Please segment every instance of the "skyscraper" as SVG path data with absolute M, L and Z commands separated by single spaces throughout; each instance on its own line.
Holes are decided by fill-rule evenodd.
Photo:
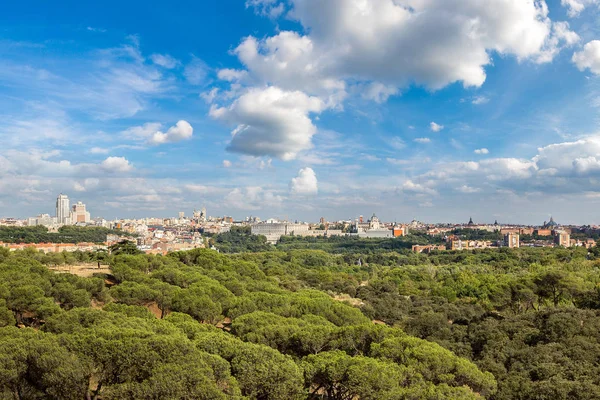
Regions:
M 72 206 L 72 211 L 70 214 L 70 220 L 72 224 L 83 223 L 90 223 L 90 213 L 86 211 L 86 206 L 80 201 Z
M 58 224 L 67 224 L 70 214 L 69 200 L 68 196 L 61 193 L 58 197 L 56 203 L 56 215 Z
M 520 246 L 520 235 L 516 233 L 508 232 L 504 237 L 504 245 L 510 248 L 519 248 Z

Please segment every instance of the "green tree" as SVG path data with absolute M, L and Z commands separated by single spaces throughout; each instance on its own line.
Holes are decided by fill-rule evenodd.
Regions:
M 564 272 L 556 271 L 551 271 L 543 273 L 534 280 L 536 287 L 535 293 L 542 299 L 548 299 L 556 308 L 561 301 L 571 298 L 570 297 L 575 290 L 575 282 L 567 276 Z
M 123 254 L 132 255 L 142 254 L 143 252 L 139 250 L 134 242 L 128 240 L 124 240 L 110 246 L 109 249 L 110 254 L 114 256 Z

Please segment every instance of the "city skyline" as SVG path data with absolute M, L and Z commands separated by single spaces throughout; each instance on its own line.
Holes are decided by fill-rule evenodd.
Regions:
M 552 217 L 565 224 L 600 224 L 600 129 L 600 38 L 598 1 L 521 1 L 489 0 L 484 8 L 479 1 L 332 0 L 325 6 L 315 0 L 242 0 L 224 4 L 188 4 L 176 10 L 166 4 L 118 3 L 73 6 L 41 2 L 8 4 L 1 18 L 0 46 L 4 62 L 0 69 L 0 217 L 26 217 L 55 211 L 50 207 L 59 193 L 70 193 L 102 218 L 169 217 L 204 206 L 214 215 L 277 217 L 310 221 L 343 219 L 375 211 L 385 221 L 464 222 L 471 216 L 475 221 L 538 224 Z M 118 4 L 122 13 L 110 12 Z
M 366 220 L 370 219 L 370 213 L 357 214 L 340 218 L 327 217 L 322 215 L 314 219 L 306 219 L 294 218 L 293 214 L 280 215 L 276 213 L 262 215 L 241 212 L 235 215 L 231 213 L 226 212 L 222 214 L 208 215 L 205 206 L 195 207 L 191 210 L 183 210 L 179 209 L 172 213 L 168 212 L 161 214 L 144 213 L 129 217 L 117 216 L 110 218 L 104 216 L 89 213 L 88 220 L 101 218 L 108 220 L 131 219 L 173 218 L 178 217 L 183 213 L 186 218 L 197 217 L 203 218 L 231 216 L 237 221 L 241 221 L 247 218 L 260 218 L 261 220 L 276 219 L 283 221 L 302 221 L 315 223 L 324 219 L 329 222 L 336 221 L 352 221 L 360 217 Z M 405 223 L 413 220 L 430 224 L 467 224 L 467 222 L 472 222 L 479 225 L 490 225 L 497 223 L 508 225 L 541 226 L 545 222 L 554 220 L 553 214 L 548 214 L 547 220 L 541 221 L 526 222 L 520 221 L 504 221 L 498 222 L 498 218 L 489 216 L 473 222 L 472 213 L 470 215 L 459 220 L 429 220 L 421 218 L 407 218 L 401 219 L 397 216 L 385 217 L 381 219 L 387 222 L 397 221 Z M 69 218 L 75 205 L 84 203 L 80 200 L 70 206 L 70 199 L 68 195 L 61 192 L 55 200 L 54 213 L 48 212 L 49 206 L 36 211 L 30 215 L 4 215 L 0 214 L 0 219 L 7 218 L 25 219 L 30 218 L 34 215 L 47 215 L 56 217 L 57 224 L 70 224 Z M 571 223 L 566 221 L 562 221 L 561 225 L 600 225 L 589 221 L 582 223 Z M 63 204 L 63 217 L 62 219 L 59 210 L 59 204 Z M 386 215 L 385 210 L 381 210 L 385 213 L 376 212 L 372 212 L 373 215 Z M 83 204 L 85 212 L 86 204 Z
M 318 220 L 301 220 L 289 215 L 282 216 L 274 215 L 263 216 L 259 215 L 246 215 L 234 217 L 230 214 L 216 215 L 208 215 L 205 205 L 198 209 L 194 208 L 191 213 L 179 210 L 176 215 L 167 215 L 161 216 L 149 214 L 138 217 L 126 218 L 116 217 L 108 220 L 118 221 L 119 220 L 170 219 L 192 219 L 206 222 L 210 218 L 222 219 L 231 218 L 238 222 L 258 220 L 263 222 L 274 221 L 292 223 L 296 221 L 304 223 L 332 223 L 344 221 L 352 223 L 357 221 L 366 223 L 374 220 L 378 223 L 380 219 L 375 212 L 366 215 L 360 214 L 343 218 L 331 219 L 321 215 Z M 71 206 L 68 194 L 60 193 L 56 198 L 54 218 L 50 213 L 36 213 L 36 217 L 9 217 L 0 215 L 0 219 L 13 218 L 30 221 L 40 219 L 45 222 L 34 223 L 34 225 L 73 225 L 78 223 L 95 224 L 94 220 L 107 220 L 101 216 L 92 214 L 86 210 L 86 206 L 82 201 L 78 201 Z M 577 224 L 567 223 L 557 223 L 551 214 L 548 220 L 538 221 L 534 223 L 526 223 L 515 221 L 504 221 L 498 222 L 497 218 L 493 222 L 489 220 L 473 221 L 472 216 L 462 221 L 432 221 L 420 220 L 416 218 L 410 221 L 414 222 L 436 225 L 442 225 L 446 224 L 488 226 L 496 225 L 513 226 L 546 226 L 546 222 L 553 226 L 572 226 L 597 225 L 592 223 Z M 395 218 L 382 218 L 381 221 L 387 223 L 408 223 L 410 220 Z

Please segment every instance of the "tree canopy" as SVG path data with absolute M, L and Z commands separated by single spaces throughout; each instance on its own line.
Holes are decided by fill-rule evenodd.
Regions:
M 342 399 L 600 399 L 600 263 L 583 249 L 511 249 L 432 253 L 428 255 L 387 251 L 329 253 L 322 250 L 293 249 L 225 254 L 205 249 L 154 256 L 119 250 L 102 256 L 112 272 L 88 278 L 55 273 L 47 268 L 59 261 L 55 257 L 30 250 L 0 253 L 0 399 L 46 398 L 51 399 Z M 60 254 L 62 262 L 99 257 L 95 254 Z
M 115 230 L 99 227 L 88 227 L 68 226 L 66 225 L 59 228 L 57 232 L 49 232 L 47 228 L 43 226 L 21 227 L 0 226 L 0 242 L 9 243 L 25 244 L 36 243 L 101 243 L 106 242 L 107 235 L 112 234 L 123 236 L 135 236 L 119 230 Z

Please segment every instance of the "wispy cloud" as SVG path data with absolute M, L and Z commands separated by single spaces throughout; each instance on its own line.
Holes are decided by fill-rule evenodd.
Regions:
M 426 144 L 431 143 L 431 139 L 426 137 L 422 137 L 424 138 L 418 138 L 414 139 L 414 142 L 421 144 Z

